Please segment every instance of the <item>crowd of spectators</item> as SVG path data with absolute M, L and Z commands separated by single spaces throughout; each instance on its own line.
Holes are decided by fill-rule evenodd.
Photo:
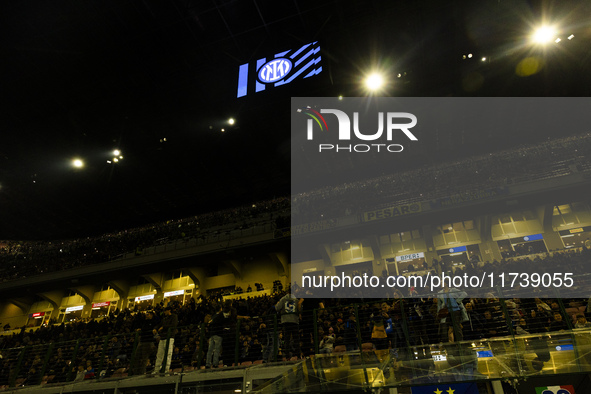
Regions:
M 204 352 L 200 351 L 206 332 L 202 333 L 203 323 L 208 323 L 224 302 L 220 293 L 206 298 L 191 299 L 182 306 L 177 301 L 167 305 L 160 303 L 145 311 L 118 310 L 100 319 L 89 318 L 70 323 L 55 324 L 53 321 L 34 330 L 24 327 L 11 335 L 0 336 L 0 385 L 6 385 L 16 373 L 19 379 L 24 379 L 22 384 L 39 384 L 42 370 L 46 376 L 52 376 L 52 382 L 63 382 L 76 379 L 90 379 L 97 377 L 111 377 L 122 367 L 131 373 L 134 342 L 139 340 L 141 333 L 137 331 L 143 327 L 148 312 L 153 312 L 156 319 L 161 319 L 166 306 L 171 306 L 174 314 L 178 316 L 178 329 L 175 337 L 171 369 L 203 365 Z M 263 316 L 267 314 L 274 304 L 284 293 L 228 301 L 238 317 L 242 317 L 239 332 L 234 329 L 227 338 L 234 338 L 232 345 L 240 341 L 238 361 L 257 360 L 262 358 L 262 347 L 258 337 L 266 335 Z M 223 359 L 226 364 L 234 364 L 233 345 Z M 147 372 L 154 372 L 154 353 L 148 356 Z M 24 348 L 28 349 L 20 365 L 16 362 Z M 44 367 L 44 360 L 49 351 L 49 357 Z
M 56 241 L 0 241 L 0 281 L 4 282 L 41 274 L 109 261 L 131 252 L 139 254 L 146 248 L 179 240 L 204 239 L 213 234 L 252 227 L 264 223 L 274 223 L 276 228 L 289 227 L 289 213 L 293 224 L 331 218 L 378 208 L 383 205 L 400 204 L 450 196 L 458 193 L 494 187 L 502 187 L 515 182 L 562 175 L 589 168 L 591 153 L 591 134 L 560 139 L 536 145 L 434 165 L 427 165 L 413 170 L 384 175 L 372 179 L 323 188 L 292 196 L 279 198 L 250 205 L 151 225 L 93 237 Z
M 261 202 L 247 206 L 220 211 L 177 220 L 172 220 L 165 222 L 103 235 L 70 240 L 52 241 L 0 241 L 0 281 L 5 282 L 45 273 L 65 270 L 91 264 L 102 263 L 119 258 L 126 253 L 132 252 L 139 255 L 146 248 L 179 240 L 204 239 L 214 233 L 245 229 L 265 223 L 274 223 L 278 220 L 278 225 L 284 225 L 284 217 L 289 215 L 289 199 L 285 197 Z
M 160 303 L 146 311 L 117 310 L 102 319 L 89 319 L 67 324 L 50 324 L 33 331 L 25 327 L 11 335 L 0 336 L 0 375 L 4 380 L 0 385 L 7 384 L 11 378 L 18 378 L 22 384 L 39 384 L 43 374 L 56 382 L 121 376 L 117 371 L 127 370 L 131 374 L 134 343 L 139 339 L 135 332 L 144 326 L 147 312 L 153 312 L 158 320 L 166 306 L 171 306 L 178 319 L 170 369 L 188 371 L 204 367 L 212 328 L 208 325 L 216 314 L 224 312 L 234 320 L 224 336 L 221 364 L 228 366 L 256 362 L 278 361 L 329 353 L 339 349 L 356 350 L 368 344 L 379 354 L 394 354 L 400 359 L 407 357 L 410 349 L 463 340 L 470 341 L 514 335 L 542 334 L 580 328 L 591 328 L 588 294 L 570 297 L 520 297 L 504 294 L 502 299 L 491 289 L 482 289 L 482 295 L 458 297 L 458 303 L 465 314 L 457 317 L 459 321 L 444 323 L 439 314 L 441 307 L 441 293 L 429 293 L 427 289 L 413 289 L 411 294 L 402 294 L 397 290 L 381 300 L 363 298 L 363 293 L 347 292 L 347 298 L 316 299 L 304 297 L 298 301 L 296 335 L 300 343 L 286 341 L 282 329 L 283 314 L 274 308 L 286 293 L 277 291 L 269 295 L 226 300 L 218 293 L 190 300 L 183 305 L 173 302 L 168 305 Z M 591 258 L 591 250 L 579 251 L 511 261 L 485 263 L 486 269 L 495 272 L 531 267 L 549 266 L 581 274 Z M 431 269 L 452 272 L 453 268 L 435 261 Z M 538 349 L 539 365 L 547 361 L 545 351 Z M 149 373 L 154 371 L 152 352 L 145 370 Z M 468 263 L 463 269 L 471 269 Z
M 460 193 L 506 186 L 517 183 L 566 175 L 578 171 L 589 170 L 591 162 L 591 133 L 579 136 L 569 137 L 534 145 L 522 146 L 509 150 L 435 164 L 426 164 L 412 170 L 389 173 L 374 178 L 325 187 L 292 196 L 292 223 L 297 224 L 338 217 L 365 211 L 378 209 L 382 207 L 447 197 Z

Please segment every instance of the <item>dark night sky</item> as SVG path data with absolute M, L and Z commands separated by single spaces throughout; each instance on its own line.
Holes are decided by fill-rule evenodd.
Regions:
M 570 1 L 552 9 L 539 2 L 513 1 L 341 1 L 267 0 L 71 1 L 3 1 L 0 7 L 1 88 L 3 95 L 0 120 L 0 239 L 49 239 L 86 236 L 290 194 L 289 105 L 291 96 L 364 96 L 359 84 L 364 72 L 377 66 L 394 79 L 382 96 L 589 96 L 589 27 L 584 17 L 591 14 L 588 3 Z M 318 76 L 236 99 L 239 65 L 314 41 L 320 41 L 323 72 Z M 562 36 L 573 33 L 576 37 L 539 51 L 526 44 L 528 32 L 543 18 L 560 23 Z M 541 71 L 530 77 L 516 76 L 515 67 L 523 58 L 533 55 L 544 61 Z M 499 139 L 485 149 L 500 149 L 549 136 L 527 135 Z M 465 139 L 452 154 L 460 155 L 483 146 L 481 140 Z M 124 159 L 116 165 L 106 163 L 113 148 L 121 149 Z M 80 171 L 68 166 L 73 157 L 83 157 L 87 165 Z M 233 127 L 224 123 L 230 116 L 238 121 Z M 439 158 L 437 144 L 429 156 Z M 448 140 L 459 141 L 459 135 L 448 135 Z M 461 59 L 470 52 L 473 59 Z

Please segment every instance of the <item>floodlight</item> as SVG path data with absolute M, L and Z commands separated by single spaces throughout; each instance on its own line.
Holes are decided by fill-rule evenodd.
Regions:
M 372 91 L 375 91 L 379 89 L 383 86 L 384 82 L 383 78 L 380 74 L 374 73 L 370 75 L 367 78 L 365 83 L 367 88 Z
M 553 27 L 547 26 L 542 26 L 535 31 L 532 36 L 533 41 L 538 44 L 546 44 L 555 39 L 556 35 L 556 31 Z

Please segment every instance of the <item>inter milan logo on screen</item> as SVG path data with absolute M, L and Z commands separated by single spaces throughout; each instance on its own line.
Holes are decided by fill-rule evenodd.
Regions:
M 237 98 L 245 96 L 249 93 L 249 82 L 252 87 L 254 81 L 254 89 L 256 93 L 264 90 L 268 87 L 275 87 L 287 84 L 298 78 L 307 78 L 319 74 L 322 70 L 322 66 L 320 66 L 321 56 L 319 55 L 320 49 L 318 42 L 314 42 L 303 46 L 294 50 L 289 50 L 275 54 L 272 59 L 262 58 L 257 60 L 255 69 L 256 73 L 249 73 L 249 63 L 242 64 L 239 69 Z
M 264 64 L 259 70 L 258 75 L 259 80 L 265 83 L 270 83 L 275 82 L 284 78 L 288 74 L 292 67 L 292 62 L 288 59 L 281 58 L 272 60 Z

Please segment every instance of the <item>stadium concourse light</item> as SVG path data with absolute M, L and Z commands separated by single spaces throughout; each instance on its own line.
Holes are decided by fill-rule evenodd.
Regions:
M 235 119 L 233 118 L 229 118 L 228 120 L 228 124 L 233 125 L 235 124 Z
M 75 168 L 82 168 L 84 167 L 84 163 L 81 159 L 77 158 L 72 160 L 72 166 Z
M 534 43 L 543 45 L 551 42 L 556 39 L 557 32 L 554 27 L 547 26 L 543 26 L 538 28 L 533 32 L 532 39 Z

